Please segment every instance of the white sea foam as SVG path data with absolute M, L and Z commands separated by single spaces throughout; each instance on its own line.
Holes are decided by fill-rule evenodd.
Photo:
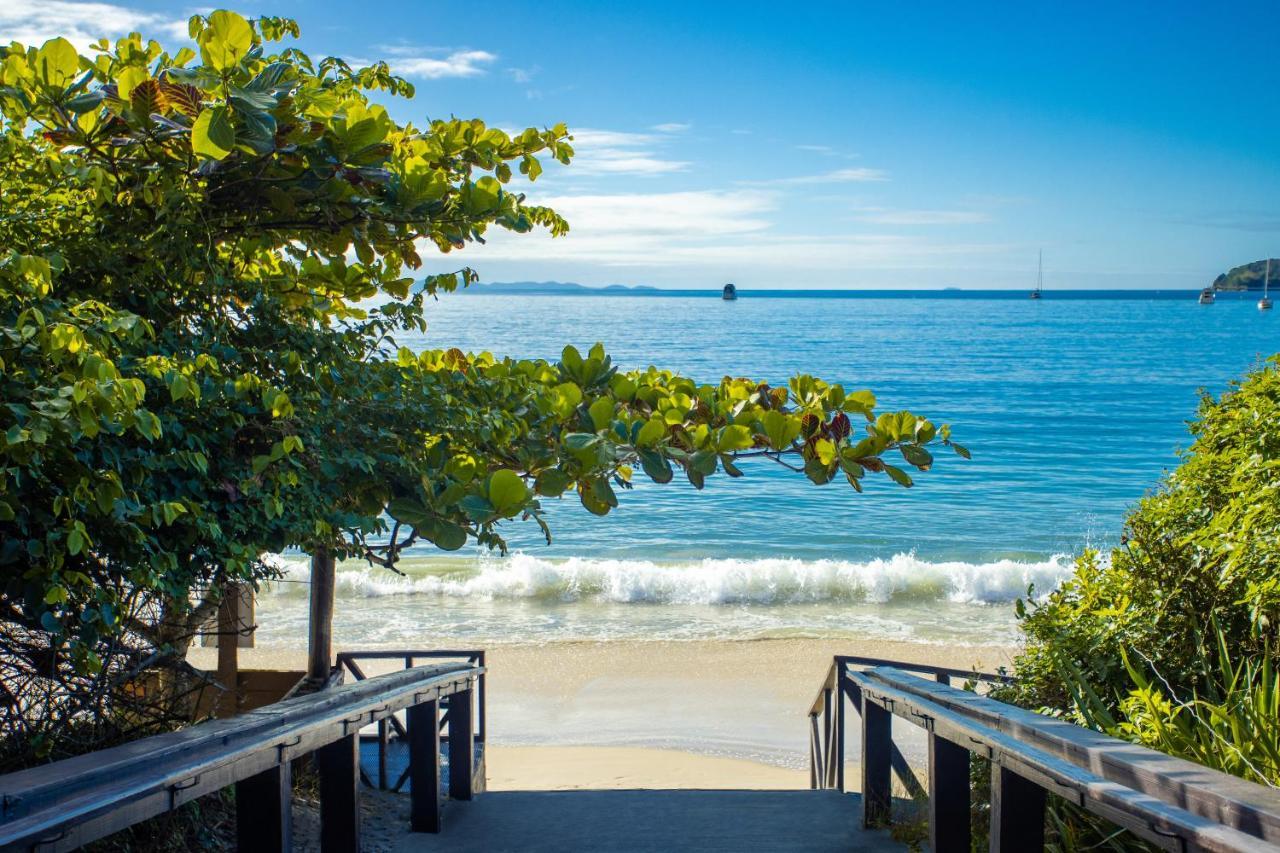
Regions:
M 422 596 L 485 600 L 536 599 L 545 601 L 704 605 L 776 605 L 833 602 L 945 601 L 962 604 L 999 604 L 1026 596 L 1030 586 L 1038 598 L 1053 590 L 1071 574 L 1071 557 L 1062 554 L 1043 561 L 1000 560 L 986 563 L 923 560 L 909 553 L 865 561 L 805 560 L 785 558 L 666 561 L 577 557 L 552 560 L 518 552 L 510 556 L 442 566 L 437 560 L 419 566 L 407 560 L 405 577 L 367 566 L 346 565 L 338 573 L 338 595 L 348 597 Z M 287 580 L 306 580 L 309 572 L 304 561 L 281 560 Z M 287 583 L 276 586 L 277 592 L 301 594 L 301 585 Z

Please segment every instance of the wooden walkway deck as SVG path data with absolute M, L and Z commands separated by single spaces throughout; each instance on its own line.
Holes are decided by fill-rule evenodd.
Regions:
M 406 833 L 398 837 L 392 849 L 398 853 L 501 853 L 506 850 L 527 853 L 564 853 L 568 851 L 609 851 L 613 853 L 668 853 L 679 850 L 733 853 L 811 853 L 907 850 L 883 832 L 860 829 L 860 803 L 857 795 L 826 791 L 585 790 L 573 791 L 488 792 L 467 803 L 450 803 L 446 808 L 444 833 L 437 835 Z

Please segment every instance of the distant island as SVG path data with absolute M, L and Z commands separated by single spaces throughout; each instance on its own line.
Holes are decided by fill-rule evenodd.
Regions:
M 1233 268 L 1226 273 L 1218 276 L 1212 284 L 1212 288 L 1217 291 L 1261 291 L 1263 287 L 1267 261 L 1264 259 Z M 1270 261 L 1273 280 L 1280 276 L 1280 260 L 1274 258 Z
M 467 291 L 483 294 L 598 294 L 602 293 L 619 294 L 656 292 L 658 288 L 645 285 L 632 286 L 617 284 L 602 286 L 589 286 L 570 282 L 548 281 L 540 282 L 522 281 L 520 282 L 503 282 L 481 283 L 471 286 Z

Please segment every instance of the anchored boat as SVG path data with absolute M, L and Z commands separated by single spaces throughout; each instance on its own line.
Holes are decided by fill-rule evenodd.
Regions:
M 1198 299 L 1198 303 L 1202 305 L 1212 305 L 1215 301 L 1215 294 L 1212 288 L 1204 288 L 1201 292 Z
M 1257 304 L 1258 310 L 1270 310 L 1273 304 L 1269 298 L 1269 277 L 1271 262 L 1268 258 L 1264 279 L 1264 291 L 1263 296 Z
M 1030 294 L 1030 299 L 1040 300 L 1042 295 L 1043 273 L 1043 253 L 1040 249 L 1039 257 L 1037 283 L 1036 287 Z
M 737 298 L 736 286 L 732 283 L 728 283 L 723 286 L 722 298 L 727 301 L 736 300 Z

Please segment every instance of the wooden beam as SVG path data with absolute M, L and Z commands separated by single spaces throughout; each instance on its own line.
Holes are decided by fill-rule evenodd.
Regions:
M 410 787 L 410 819 L 412 831 L 438 833 L 442 828 L 440 754 L 440 736 L 438 715 L 439 701 L 433 700 L 412 706 L 407 709 Z
M 330 675 L 332 655 L 332 627 L 335 580 L 335 560 L 327 550 L 319 549 L 312 555 L 310 585 L 310 613 L 308 639 L 308 679 L 322 684 Z
M 971 844 L 970 753 L 967 749 L 931 733 L 928 739 L 928 761 L 930 848 L 933 853 L 969 853 Z
M 292 792 L 291 762 L 285 761 L 235 784 L 237 832 L 237 850 L 243 853 L 287 853 L 291 850 L 292 828 L 291 812 Z
M 359 823 L 359 798 L 360 778 L 358 730 L 316 750 L 315 754 L 320 776 L 320 803 L 321 853 L 360 853 Z
M 224 690 L 214 703 L 213 712 L 215 717 L 229 717 L 237 714 L 239 702 L 238 665 L 239 611 L 241 592 L 239 584 L 227 583 L 222 589 L 217 618 L 217 680 Z
M 992 765 L 990 844 L 992 853 L 1030 853 L 1044 849 L 1046 791 L 1037 784 L 1002 766 Z
M 449 780 L 449 797 L 456 800 L 471 800 L 473 795 L 474 762 L 475 758 L 473 724 L 473 689 L 468 688 L 448 696 Z
M 892 750 L 891 727 L 892 714 L 873 702 L 863 700 L 862 705 L 862 736 L 863 740 L 862 785 L 863 825 L 866 829 L 887 825 L 891 818 L 891 754 Z

